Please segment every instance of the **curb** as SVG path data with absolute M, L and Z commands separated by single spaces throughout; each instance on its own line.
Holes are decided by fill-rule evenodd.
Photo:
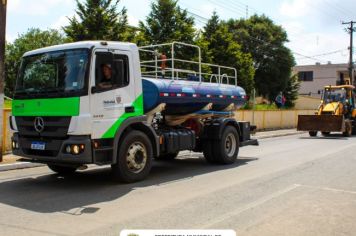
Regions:
M 4 164 L 0 164 L 0 172 L 3 171 L 15 170 L 20 169 L 31 168 L 44 166 L 44 164 L 37 163 L 23 162 L 16 162 L 18 163 Z
M 277 134 L 273 134 L 267 135 L 269 134 L 259 136 L 257 135 L 252 136 L 253 138 L 262 139 L 272 138 L 279 137 L 289 136 L 301 134 L 306 133 L 305 131 L 294 131 L 296 132 L 284 133 Z

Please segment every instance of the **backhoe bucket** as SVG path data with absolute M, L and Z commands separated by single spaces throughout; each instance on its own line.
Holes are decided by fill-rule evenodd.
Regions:
M 313 131 L 332 132 L 344 132 L 345 130 L 345 125 L 344 118 L 343 116 L 331 115 L 299 115 L 298 117 L 298 121 L 297 130 L 302 131 Z

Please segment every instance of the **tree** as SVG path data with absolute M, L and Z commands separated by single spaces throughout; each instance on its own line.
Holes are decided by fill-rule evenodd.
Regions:
M 237 83 L 246 90 L 247 93 L 250 94 L 254 86 L 253 78 L 254 74 L 253 62 L 250 54 L 242 52 L 241 45 L 234 40 L 233 35 L 228 30 L 227 25 L 220 21 L 215 11 L 213 15 L 209 20 L 207 24 L 203 29 L 202 38 L 200 41 L 204 41 L 208 43 L 207 49 L 208 51 L 207 56 L 210 57 L 208 60 L 216 64 L 233 67 L 237 69 Z M 233 75 L 232 71 L 225 70 L 221 72 L 221 74 L 225 73 L 231 75 Z M 231 79 L 230 82 L 232 84 L 235 82 Z M 225 84 L 227 82 L 224 80 Z M 217 73 L 216 71 L 213 73 Z
M 292 68 L 295 64 L 294 58 L 291 52 L 284 44 L 288 41 L 286 31 L 281 27 L 274 24 L 273 21 L 264 15 L 260 16 L 254 15 L 248 19 L 230 20 L 226 23 L 229 30 L 233 35 L 234 40 L 240 43 L 244 52 L 252 55 L 254 62 L 254 66 L 256 70 L 255 77 L 255 85 L 259 93 L 273 102 L 278 93 L 285 90 L 291 75 Z
M 32 28 L 25 33 L 21 35 L 12 43 L 8 43 L 6 46 L 5 73 L 6 71 L 5 82 L 5 95 L 6 95 L 12 98 L 16 80 L 16 78 L 20 65 L 22 56 L 25 52 L 44 47 L 59 44 L 66 42 L 66 38 L 60 33 L 56 30 L 47 30 L 41 31 L 40 29 Z
M 285 106 L 291 108 L 293 108 L 295 105 L 295 99 L 296 101 L 298 97 L 298 93 L 300 86 L 300 82 L 297 75 L 294 75 L 290 77 L 287 83 L 287 86 L 284 92 L 284 97 L 285 95 L 286 101 Z
M 77 0 L 76 0 L 77 6 L 76 12 L 79 18 L 79 21 L 75 16 L 69 19 L 71 23 L 62 29 L 72 41 L 95 40 L 125 41 L 131 40 L 134 35 L 134 29 L 128 25 L 127 12 L 126 8 L 122 8 L 121 12 L 117 10 L 120 0 L 86 0 L 84 4 Z
M 187 11 L 181 9 L 178 5 L 176 0 L 158 0 L 152 3 L 151 7 L 151 11 L 146 19 L 146 23 L 142 22 L 139 23 L 139 27 L 142 35 L 140 37 L 141 39 L 140 44 L 148 44 L 146 43 L 155 44 L 166 43 L 168 42 L 179 41 L 187 43 L 193 43 L 195 35 L 194 23 L 194 19 L 192 17 L 188 17 Z

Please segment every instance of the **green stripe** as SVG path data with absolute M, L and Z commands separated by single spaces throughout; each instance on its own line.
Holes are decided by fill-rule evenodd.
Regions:
M 131 117 L 140 116 L 144 114 L 143 107 L 143 97 L 141 94 L 134 102 L 132 105 L 134 108 L 134 112 L 132 113 L 125 113 L 121 116 L 119 118 L 103 135 L 102 138 L 112 138 L 115 136 L 116 132 L 124 121 L 128 118 Z
M 12 105 L 12 114 L 15 116 L 79 116 L 80 98 L 78 97 L 72 97 L 70 98 L 61 98 L 39 99 L 13 100 Z

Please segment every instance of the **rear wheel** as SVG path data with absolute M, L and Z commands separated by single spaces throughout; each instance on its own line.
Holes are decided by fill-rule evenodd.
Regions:
M 203 146 L 203 153 L 205 158 L 207 162 L 212 163 L 216 163 L 216 161 L 214 157 L 213 150 L 213 141 L 206 141 Z
M 47 164 L 48 168 L 60 175 L 69 175 L 74 173 L 77 169 L 77 167 L 63 166 L 51 164 Z
M 134 130 L 132 131 L 124 137 L 118 150 L 117 163 L 112 166 L 113 179 L 123 182 L 129 183 L 143 180 L 150 173 L 151 168 L 153 153 L 151 142 L 148 138 L 143 132 Z
M 318 136 L 317 135 L 318 132 L 316 131 L 309 131 L 309 135 L 312 137 Z
M 213 142 L 212 149 L 213 155 L 217 163 L 224 164 L 230 164 L 234 163 L 237 159 L 238 154 L 239 150 L 239 136 L 237 131 L 235 127 L 231 126 L 228 126 L 224 129 L 221 140 L 216 140 L 218 141 Z

